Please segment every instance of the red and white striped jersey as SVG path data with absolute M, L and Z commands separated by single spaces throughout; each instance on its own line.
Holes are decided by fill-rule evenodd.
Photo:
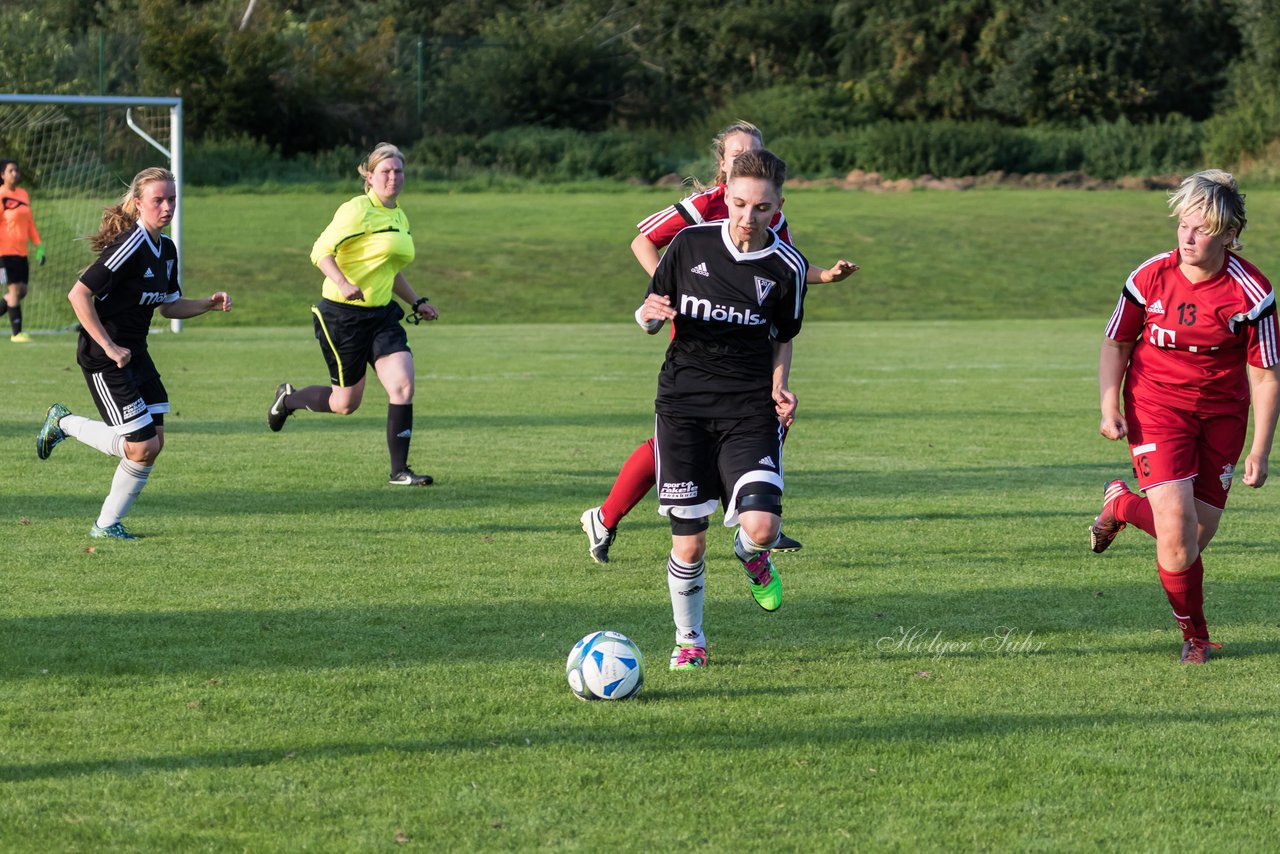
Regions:
M 1274 292 L 1268 280 L 1248 261 L 1228 251 L 1221 271 L 1203 282 L 1191 283 L 1179 268 L 1179 253 L 1177 249 L 1149 258 L 1130 275 L 1106 328 L 1105 337 L 1117 341 L 1137 341 L 1125 377 L 1125 395 L 1158 400 L 1204 414 L 1233 412 L 1248 406 L 1250 394 L 1245 362 L 1256 367 L 1274 367 L 1280 360 Z
M 721 184 L 706 190 L 693 194 L 639 222 L 636 227 L 659 249 L 666 247 L 681 230 L 690 225 L 723 220 L 728 218 L 728 209 L 725 200 L 726 185 Z M 788 244 L 792 242 L 784 215 L 779 209 L 769 227 Z

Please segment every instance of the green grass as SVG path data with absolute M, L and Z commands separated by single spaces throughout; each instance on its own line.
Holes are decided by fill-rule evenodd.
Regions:
M 814 287 L 806 306 L 815 320 L 881 320 L 1096 317 L 1110 312 L 1126 276 L 1144 259 L 1173 246 L 1175 234 L 1160 192 L 1107 192 L 990 190 L 893 194 L 791 189 L 785 206 L 797 243 L 813 262 L 825 266 L 843 256 L 863 266 L 851 280 L 833 287 Z M 637 221 L 678 198 L 679 191 L 669 188 L 615 192 L 407 193 L 401 198 L 414 226 L 418 257 L 405 275 L 440 306 L 443 323 L 612 323 L 628 321 L 648 282 L 628 249 Z M 322 277 L 309 262 L 310 247 L 346 193 L 201 193 L 184 199 L 184 282 L 189 295 L 228 289 L 236 302 L 229 325 L 309 326 L 308 305 L 318 299 Z M 1280 191 L 1249 192 L 1250 227 L 1245 234 L 1246 253 L 1265 273 L 1280 270 Z M 28 316 L 53 309 L 70 319 L 64 296 L 80 267 L 36 270 Z M 51 259 L 78 258 L 84 245 L 51 246 Z
M 1280 563 L 1273 545 L 1279 487 L 1239 491 L 1207 559 L 1209 622 L 1225 653 L 1205 669 L 1178 666 L 1179 637 L 1155 577 L 1152 543 L 1128 530 L 1104 557 L 1089 554 L 1085 532 L 1107 478 L 1124 473 L 1124 450 L 1096 436 L 1095 359 L 1104 314 L 1082 321 L 811 323 L 797 341 L 795 380 L 801 416 L 789 441 L 786 529 L 807 547 L 778 561 L 787 597 L 774 615 L 755 608 L 717 524 L 709 560 L 706 625 L 714 647 L 706 673 L 667 673 L 672 628 L 662 568 L 670 537 L 648 498 L 625 523 L 607 568 L 591 564 L 576 518 L 604 495 L 619 462 L 647 432 L 661 343 L 625 325 L 440 325 L 410 330 L 419 374 L 413 462 L 438 484 L 415 492 L 386 486 L 382 391 L 349 419 L 299 414 L 279 436 L 266 431 L 264 410 L 276 382 L 321 380 L 323 365 L 305 328 L 232 328 L 220 317 L 196 319 L 182 336 L 155 335 L 152 345 L 174 402 L 164 454 L 129 521 L 142 543 L 94 545 L 86 536 L 110 477 L 112 461 L 70 440 L 42 463 L 32 453 L 35 430 L 51 400 L 90 409 L 68 336 L 5 349 L 1 539 L 6 560 L 0 615 L 1 850 L 675 850 L 754 851 L 961 850 L 1215 850 L 1267 850 L 1277 818 L 1275 688 L 1280 671 L 1274 594 Z M 649 656 L 645 690 L 633 703 L 579 703 L 564 684 L 563 659 L 579 636 L 602 626 L 627 632 Z

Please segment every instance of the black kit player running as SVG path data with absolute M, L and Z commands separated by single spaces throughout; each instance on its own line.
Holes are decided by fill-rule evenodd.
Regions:
M 733 549 L 748 578 L 754 601 L 767 612 L 781 607 L 781 581 L 771 563 L 770 550 L 780 531 L 783 492 L 782 435 L 794 418 L 796 399 L 788 387 L 792 341 L 802 326 L 807 260 L 767 226 L 780 206 L 786 164 L 764 149 L 742 153 L 735 161 L 726 191 L 730 215 L 722 222 L 688 227 L 678 234 L 657 267 L 636 320 L 652 335 L 666 319 L 675 321 L 675 330 L 660 372 L 655 407 L 655 435 L 659 512 L 670 518 L 673 544 L 666 571 L 677 640 L 669 665 L 672 670 L 696 670 L 707 664 L 707 643 L 702 624 L 708 520 L 718 503 L 724 505 L 726 527 L 737 526 Z
M 163 419 L 169 408 L 169 397 L 147 347 L 148 330 L 155 311 L 171 319 L 194 317 L 211 310 L 230 311 L 231 297 L 219 291 L 207 299 L 183 299 L 178 273 L 178 256 L 174 242 L 160 230 L 170 223 L 176 206 L 176 186 L 173 174 L 157 166 L 138 173 L 119 205 L 106 209 L 98 234 L 89 240 L 100 256 L 81 276 L 68 295 L 81 326 L 76 357 L 103 422 L 73 415 L 59 402 L 50 407 L 37 438 L 37 456 L 46 460 L 56 445 L 69 436 L 105 454 L 120 458 L 109 493 L 90 533 L 91 537 L 124 540 L 139 539 L 124 528 L 122 521 L 145 485 L 163 443 Z

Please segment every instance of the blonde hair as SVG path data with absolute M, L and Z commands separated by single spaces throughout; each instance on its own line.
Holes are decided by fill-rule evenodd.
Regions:
M 149 167 L 135 175 L 128 189 L 117 204 L 104 209 L 99 231 L 88 239 L 94 253 L 100 253 L 121 235 L 134 228 L 139 217 L 137 202 L 142 196 L 145 186 L 156 181 L 177 182 L 173 173 L 162 167 Z
M 399 148 L 388 142 L 380 142 L 374 148 L 357 168 L 358 172 L 364 179 L 364 188 L 366 192 L 370 189 L 372 176 L 378 164 L 385 160 L 392 158 L 398 158 L 404 165 L 405 159 Z
M 1208 169 L 1191 175 L 1182 181 L 1178 189 L 1170 193 L 1169 205 L 1172 210 L 1171 217 L 1179 219 L 1193 211 L 1200 211 L 1204 219 L 1204 224 L 1212 236 L 1218 237 L 1235 228 L 1235 235 L 1226 248 L 1237 252 L 1243 247 L 1238 238 L 1246 226 L 1245 195 L 1240 193 L 1234 176 L 1222 170 Z
M 761 148 L 764 144 L 762 133 L 758 127 L 751 123 L 744 120 L 739 120 L 723 129 L 713 138 L 710 149 L 716 164 L 717 171 L 710 185 L 705 184 L 696 178 L 687 179 L 695 191 L 700 192 L 711 186 L 716 186 L 727 183 L 728 178 L 721 166 L 725 154 L 726 140 L 731 136 L 741 133 L 752 136 Z

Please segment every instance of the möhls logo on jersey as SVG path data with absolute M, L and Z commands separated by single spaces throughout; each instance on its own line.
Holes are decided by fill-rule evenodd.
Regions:
M 682 294 L 680 304 L 680 314 L 708 322 L 713 321 L 750 326 L 761 325 L 767 322 L 765 318 L 751 310 L 720 304 L 713 304 L 711 300 L 688 294 Z

